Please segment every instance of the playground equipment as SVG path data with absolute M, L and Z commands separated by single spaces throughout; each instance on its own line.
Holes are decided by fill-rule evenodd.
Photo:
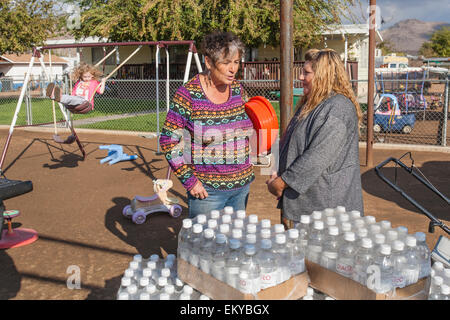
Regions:
M 146 220 L 146 216 L 155 212 L 168 212 L 172 217 L 176 218 L 180 216 L 183 208 L 178 204 L 179 200 L 175 198 L 168 197 L 167 192 L 173 185 L 172 181 L 168 179 L 158 179 L 153 181 L 153 187 L 155 194 L 150 197 L 135 196 L 130 205 L 125 206 L 123 210 L 123 215 L 128 218 L 131 218 L 135 224 L 143 224 Z
M 130 160 L 134 160 L 138 158 L 137 155 L 129 155 L 123 152 L 123 147 L 119 145 L 113 145 L 115 144 L 111 145 L 105 145 L 99 146 L 99 149 L 106 150 L 108 150 L 108 155 L 104 159 L 100 160 L 101 165 L 102 164 L 109 161 L 109 165 L 112 165 L 118 162 L 123 161 Z
M 31 243 L 37 240 L 38 236 L 36 231 L 32 229 L 22 228 L 12 228 L 12 219 L 20 215 L 19 210 L 6 210 L 3 201 L 32 191 L 33 187 L 32 182 L 30 181 L 10 180 L 5 177 L 0 179 L 0 249 L 5 249 L 23 246 Z M 4 220 L 7 220 L 8 230 L 3 230 Z
M 375 109 L 374 116 L 374 126 L 373 128 L 374 132 L 379 133 L 383 131 L 395 131 L 402 132 L 408 135 L 413 130 L 416 119 L 414 113 L 402 113 L 396 96 L 392 94 L 382 94 L 378 103 Z

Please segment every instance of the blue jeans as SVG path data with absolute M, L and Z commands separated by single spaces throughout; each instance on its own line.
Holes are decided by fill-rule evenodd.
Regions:
M 188 218 L 193 218 L 200 214 L 208 214 L 212 210 L 222 210 L 226 206 L 232 206 L 235 211 L 240 210 L 245 210 L 247 205 L 250 187 L 250 184 L 238 189 L 229 191 L 225 190 L 216 190 L 211 188 L 207 186 L 204 186 L 208 194 L 208 197 L 204 199 L 198 199 L 192 196 L 189 192 L 187 193 L 188 199 L 188 207 L 189 211 Z

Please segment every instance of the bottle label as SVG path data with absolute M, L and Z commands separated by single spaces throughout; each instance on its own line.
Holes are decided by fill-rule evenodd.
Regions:
M 200 269 L 204 272 L 209 274 L 210 272 L 210 261 L 206 259 L 200 259 Z
M 296 260 L 291 260 L 289 265 L 291 272 L 291 274 L 296 275 L 304 272 L 305 270 L 305 259 L 294 259 Z
M 405 278 L 402 274 L 394 274 L 392 278 L 392 283 L 394 288 L 395 287 L 401 288 L 405 287 L 406 283 Z
M 260 291 L 260 279 L 258 278 L 252 279 L 239 277 L 239 290 L 244 293 L 251 294 L 255 294 Z
M 267 272 L 261 273 L 261 289 L 265 289 L 269 287 L 275 286 L 277 283 L 277 272 L 275 271 L 271 272 Z
M 353 267 L 352 264 L 346 263 L 346 262 L 341 260 L 337 262 L 336 267 L 337 272 L 347 277 L 349 277 L 351 276 L 353 271 Z

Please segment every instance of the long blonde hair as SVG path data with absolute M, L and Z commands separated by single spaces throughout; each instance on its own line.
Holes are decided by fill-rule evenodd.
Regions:
M 314 75 L 312 82 L 312 88 L 308 95 L 303 97 L 297 104 L 297 108 L 303 106 L 301 113 L 300 111 L 299 119 L 303 118 L 313 110 L 325 99 L 329 97 L 332 92 L 346 96 L 354 104 L 359 123 L 362 117 L 362 113 L 358 102 L 355 95 L 344 67 L 344 65 L 336 51 L 329 49 L 324 49 L 320 50 L 316 49 L 309 49 L 305 55 L 305 62 L 310 62 Z
M 87 72 L 91 73 L 93 77 L 93 79 L 97 80 L 101 77 L 103 73 L 94 66 L 83 62 L 77 67 L 73 71 L 71 76 L 73 81 L 75 82 L 81 79 L 82 75 Z

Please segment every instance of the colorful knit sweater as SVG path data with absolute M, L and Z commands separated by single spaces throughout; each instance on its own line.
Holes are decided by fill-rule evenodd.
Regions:
M 222 104 L 214 104 L 205 96 L 198 74 L 183 86 L 178 89 L 173 98 L 160 137 L 160 145 L 173 172 L 188 191 L 194 187 L 198 180 L 205 186 L 218 190 L 234 190 L 242 187 L 253 181 L 255 177 L 249 156 L 249 139 L 253 126 L 245 111 L 244 102 L 241 95 L 242 88 L 239 82 L 235 81 L 231 84 L 229 100 Z

